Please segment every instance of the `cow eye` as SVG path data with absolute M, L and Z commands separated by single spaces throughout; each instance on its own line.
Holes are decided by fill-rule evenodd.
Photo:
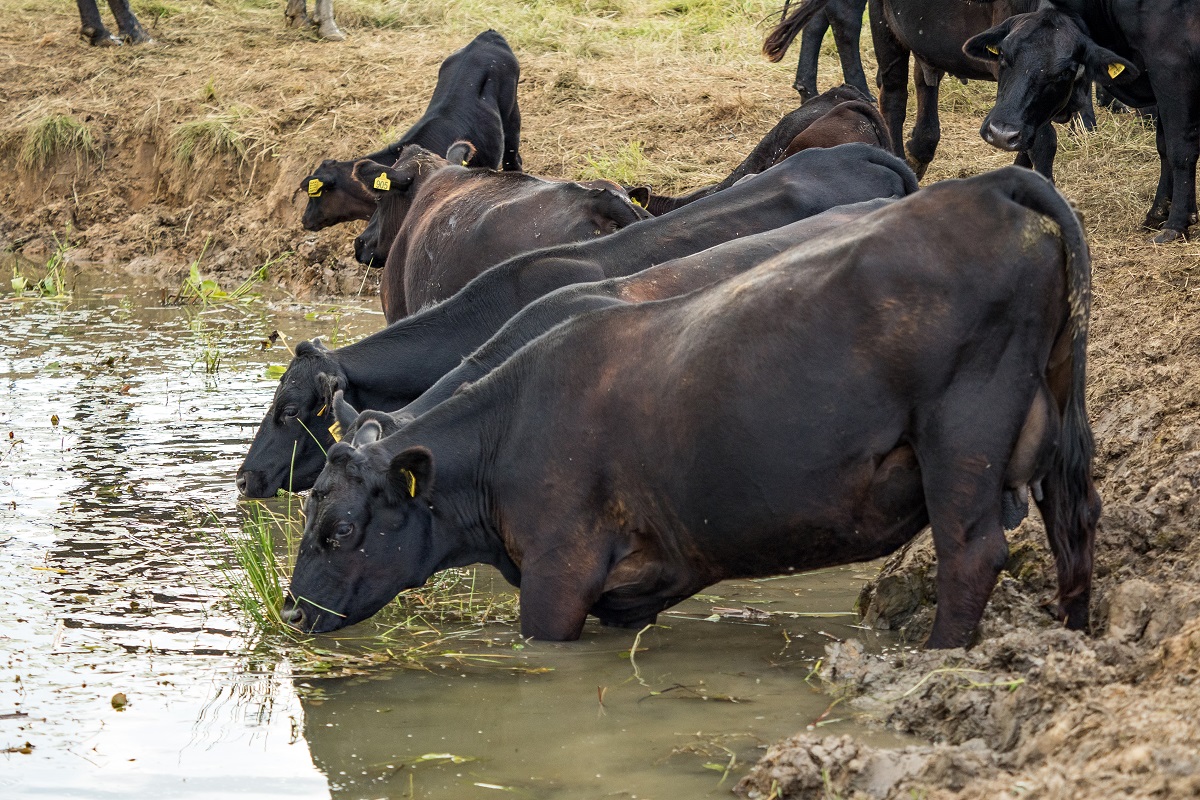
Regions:
M 343 521 L 338 523 L 333 532 L 332 538 L 330 542 L 331 547 L 335 549 L 340 547 L 342 543 L 349 539 L 354 534 L 355 528 L 352 522 Z
M 293 405 L 289 405 L 284 408 L 283 413 L 283 417 L 286 419 L 294 419 L 298 414 L 298 410 L 297 406 Z

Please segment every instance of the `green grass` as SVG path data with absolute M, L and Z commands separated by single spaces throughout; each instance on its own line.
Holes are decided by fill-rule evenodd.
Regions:
M 248 109 L 238 107 L 224 112 L 211 113 L 207 116 L 180 124 L 170 133 L 176 162 L 196 169 L 211 159 L 227 155 L 234 156 L 240 161 L 246 158 L 250 141 L 249 137 L 240 128 L 241 121 L 250 114 Z
M 405 592 L 370 619 L 345 634 L 308 638 L 286 625 L 281 618 L 282 604 L 305 523 L 297 495 L 281 492 L 285 500 L 280 511 L 258 501 L 246 501 L 241 529 L 222 529 L 210 543 L 210 550 L 229 598 L 247 624 L 256 646 L 285 652 L 298 672 L 349 674 L 380 663 L 423 668 L 437 662 L 532 672 L 545 671 L 526 663 L 527 657 L 508 645 L 512 635 L 501 627 L 506 651 L 495 649 L 495 641 L 479 635 L 483 625 L 515 627 L 518 615 L 515 594 L 498 595 L 477 590 L 475 569 L 449 569 L 432 577 L 425 586 Z
M 277 265 L 291 255 L 289 251 L 270 257 L 253 271 L 250 276 L 232 290 L 224 290 L 215 279 L 204 277 L 201 271 L 201 262 L 212 240 L 205 242 L 200 255 L 190 264 L 189 271 L 176 294 L 166 298 L 166 302 L 175 305 L 199 305 L 205 307 L 222 303 L 248 303 L 259 299 L 260 295 L 252 290 L 268 278 L 271 267 Z
M 69 114 L 48 114 L 27 127 L 21 145 L 18 162 L 21 167 L 28 169 L 41 169 L 49 166 L 58 157 L 65 154 L 74 155 L 80 164 L 89 159 L 99 159 L 102 154 L 90 127 Z
M 57 234 L 53 234 L 55 248 L 45 266 L 45 272 L 42 278 L 34 280 L 25 274 L 18 264 L 14 263 L 12 276 L 10 282 L 11 288 L 18 297 L 32 297 L 40 299 L 60 301 L 70 299 L 71 292 L 67 285 L 65 268 L 68 254 L 73 247 L 69 240 L 70 228 L 60 239 Z
M 579 180 L 606 179 L 625 185 L 635 185 L 642 181 L 650 163 L 644 152 L 643 142 L 634 140 L 624 145 L 611 155 L 584 156 L 585 164 L 577 170 L 575 178 Z

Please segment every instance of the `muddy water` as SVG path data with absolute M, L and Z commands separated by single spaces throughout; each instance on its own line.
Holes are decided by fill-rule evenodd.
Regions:
M 260 346 L 273 329 L 294 340 L 320 334 L 362 335 L 382 323 L 378 314 L 352 309 L 312 316 L 315 307 L 265 301 L 204 311 L 163 306 L 160 287 L 131 287 L 128 276 L 79 275 L 70 304 L 0 301 L 0 582 L 5 603 L 0 641 L 0 797 L 379 797 L 468 798 L 513 795 L 536 798 L 724 796 L 760 745 L 819 721 L 824 731 L 864 734 L 803 681 L 827 640 L 852 633 L 885 647 L 873 634 L 852 629 L 849 612 L 867 566 L 774 580 L 720 585 L 684 604 L 641 637 L 635 660 L 628 657 L 636 633 L 589 626 L 581 642 L 567 645 L 523 644 L 509 629 L 475 635 L 531 673 L 447 665 L 427 672 L 385 668 L 354 678 L 294 677 L 286 657 L 252 646 L 252 632 L 227 598 L 213 545 L 220 530 L 240 524 L 232 477 L 275 384 L 264 367 L 288 360 L 285 350 Z M 495 578 L 481 569 L 481 587 Z

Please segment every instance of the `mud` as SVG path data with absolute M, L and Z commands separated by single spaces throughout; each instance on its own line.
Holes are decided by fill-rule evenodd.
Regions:
M 420 115 L 442 57 L 491 24 L 508 36 L 522 63 L 523 152 L 528 170 L 552 176 L 636 178 L 672 194 L 722 178 L 780 116 L 795 107 L 789 64 L 764 65 L 757 55 L 757 21 L 778 4 L 748 3 L 736 23 L 713 34 L 686 14 L 611 0 L 563 21 L 558 4 L 538 4 L 545 18 L 478 16 L 428 3 L 403 3 L 407 18 L 393 24 L 348 1 L 339 6 L 339 21 L 352 46 L 329 46 L 281 28 L 277 9 L 179 2 L 152 27 L 158 46 L 92 51 L 72 39 L 74 9 L 34 0 L 0 16 L 0 171 L 0 247 L 42 262 L 65 231 L 75 245 L 74 260 L 123 263 L 131 274 L 179 277 L 203 251 L 202 269 L 226 283 L 243 279 L 267 259 L 284 255 L 271 278 L 302 299 L 373 292 L 375 277 L 350 259 L 355 224 L 311 234 L 299 229 L 298 181 L 323 157 L 349 157 L 390 141 Z M 1089 354 L 1089 405 L 1097 442 L 1096 474 L 1104 505 L 1096 552 L 1096 582 L 1090 633 L 1066 633 L 1042 609 L 1053 594 L 1053 571 L 1037 513 L 1010 536 L 1010 555 L 973 648 L 932 654 L 916 650 L 932 621 L 936 567 L 927 536 L 895 556 L 859 598 L 867 625 L 899 632 L 909 648 L 877 655 L 851 641 L 830 645 L 819 675 L 832 699 L 862 721 L 928 741 L 899 751 L 874 749 L 857 738 L 821 738 L 805 732 L 774 745 L 737 790 L 747 797 L 1185 797 L 1199 793 L 1200 546 L 1196 534 L 1200 494 L 1200 245 L 1151 246 L 1138 226 L 1159 176 L 1153 133 L 1135 120 L 1100 111 L 1100 130 L 1090 135 L 1063 134 L 1056 171 L 1060 187 L 1083 213 L 1092 249 L 1095 293 Z M 942 144 L 925 182 L 974 174 L 1011 161 L 980 142 L 977 131 L 995 88 L 943 84 Z M 101 157 L 64 154 L 39 170 L 20 164 L 21 138 L 32 121 L 49 112 L 74 114 L 95 132 Z M 174 138 L 181 124 L 224 114 L 236 116 L 245 152 L 179 160 Z M 828 51 L 822 58 L 821 87 L 834 83 L 836 61 Z M 864 37 L 867 72 L 874 60 Z

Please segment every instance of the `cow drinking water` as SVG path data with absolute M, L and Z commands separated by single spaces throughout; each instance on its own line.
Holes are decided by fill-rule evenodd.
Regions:
M 1100 509 L 1091 474 L 1093 447 L 1084 396 L 1090 284 L 1089 256 L 1078 219 L 1049 183 L 1029 171 L 1009 168 L 973 179 L 943 182 L 706 289 L 671 300 L 599 309 L 575 318 L 529 343 L 501 366 L 385 439 L 375 422 L 364 423 L 353 441 L 335 444 L 306 506 L 305 528 L 282 616 L 305 633 L 329 632 L 368 618 L 404 589 L 420 586 L 438 570 L 480 562 L 493 564 L 519 588 L 522 635 L 547 640 L 577 640 L 590 613 L 609 625 L 642 627 L 663 610 L 718 581 L 816 569 L 886 556 L 931 524 L 938 561 L 938 607 L 927 647 L 967 646 L 1008 555 L 1003 529 L 1005 498 L 1034 490 L 1058 569 L 1058 616 L 1072 629 L 1087 626 L 1094 533 Z

